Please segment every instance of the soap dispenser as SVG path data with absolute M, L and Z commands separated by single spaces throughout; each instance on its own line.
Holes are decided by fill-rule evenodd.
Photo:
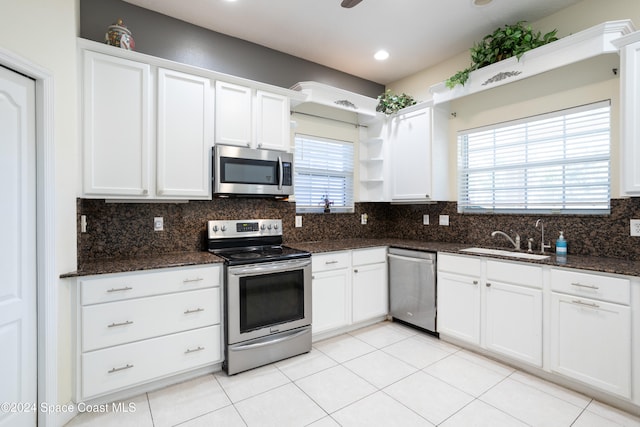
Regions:
M 562 231 L 561 230 L 559 236 L 556 242 L 556 255 L 559 256 L 566 256 L 567 254 L 567 241 L 564 236 Z

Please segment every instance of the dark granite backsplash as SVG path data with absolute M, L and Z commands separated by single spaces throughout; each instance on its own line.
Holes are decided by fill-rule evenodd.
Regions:
M 540 230 L 535 228 L 536 219 L 542 218 L 545 228 L 545 240 L 552 243 L 552 252 L 560 230 L 564 231 L 570 254 L 598 256 L 640 260 L 640 238 L 629 236 L 629 218 L 640 218 L 640 198 L 611 200 L 611 214 L 604 216 L 559 215 L 555 216 L 513 215 L 480 215 L 458 214 L 455 201 L 423 205 L 393 205 L 385 203 L 356 203 L 355 214 L 303 214 L 303 228 L 295 228 L 295 204 L 267 199 L 242 199 L 238 198 L 184 203 L 107 203 L 103 200 L 78 199 L 78 223 L 81 215 L 87 215 L 87 233 L 81 233 L 78 225 L 78 263 L 105 258 L 123 258 L 175 252 L 204 251 L 206 221 L 213 219 L 282 218 L 285 242 L 300 242 L 333 239 L 368 238 L 395 238 L 468 244 L 472 246 L 509 247 L 509 242 L 502 237 L 491 238 L 490 233 L 499 229 L 514 237 L 516 231 L 522 238 L 522 247 L 526 249 L 526 238 L 534 238 L 534 251 L 540 251 Z M 164 217 L 164 231 L 153 232 L 153 219 L 156 215 Z M 449 215 L 450 226 L 438 225 L 439 215 Z M 360 225 L 361 213 L 368 213 L 368 225 Z M 422 225 L 423 214 L 430 215 L 430 225 Z

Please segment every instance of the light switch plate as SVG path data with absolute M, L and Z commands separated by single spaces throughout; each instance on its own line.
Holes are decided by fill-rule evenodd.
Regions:
M 439 218 L 439 224 L 442 226 L 449 226 L 449 216 L 447 215 L 440 215 Z
M 631 219 L 630 222 L 630 236 L 640 236 L 640 220 L 638 219 Z
M 163 217 L 154 217 L 154 231 L 163 231 L 164 227 L 163 226 Z
M 429 225 L 429 216 L 430 215 L 427 214 L 423 215 L 423 225 Z
M 298 228 L 302 227 L 302 216 L 296 215 L 295 218 L 295 227 Z

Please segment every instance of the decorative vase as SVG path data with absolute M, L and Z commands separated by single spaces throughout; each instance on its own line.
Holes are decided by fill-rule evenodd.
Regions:
M 124 24 L 122 19 L 118 19 L 115 23 L 109 26 L 106 34 L 105 35 L 105 43 L 128 50 L 134 50 L 135 46 L 135 43 L 130 30 Z

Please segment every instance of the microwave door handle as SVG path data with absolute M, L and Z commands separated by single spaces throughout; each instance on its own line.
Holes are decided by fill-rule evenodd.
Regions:
M 283 184 L 283 180 L 284 176 L 283 167 L 281 156 L 278 156 L 278 190 L 282 190 Z

